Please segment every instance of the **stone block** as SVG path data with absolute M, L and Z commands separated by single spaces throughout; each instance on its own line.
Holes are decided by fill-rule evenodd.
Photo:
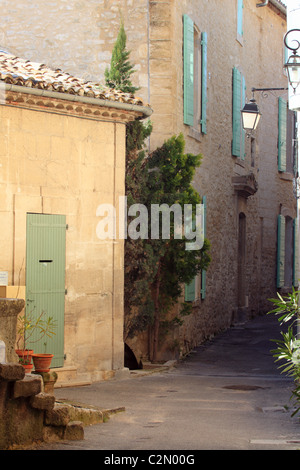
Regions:
M 45 424 L 47 425 L 56 426 L 66 426 L 70 421 L 69 408 L 68 406 L 56 404 L 52 410 L 46 412 L 45 420 Z
M 21 364 L 13 363 L 8 363 L 6 364 L 0 363 L 0 380 L 9 381 L 15 381 L 22 380 L 25 376 L 25 371 L 22 365 Z
M 64 432 L 64 439 L 67 440 L 83 440 L 84 438 L 84 430 L 83 423 L 79 421 L 70 421 L 67 425 Z
M 54 408 L 55 402 L 55 397 L 52 395 L 42 392 L 38 394 L 31 397 L 30 403 L 32 407 L 38 409 L 43 410 L 50 411 Z
M 21 380 L 17 380 L 14 384 L 13 394 L 13 398 L 26 397 L 39 394 L 42 390 L 42 378 L 39 376 L 34 376 L 30 374 L 28 374 Z

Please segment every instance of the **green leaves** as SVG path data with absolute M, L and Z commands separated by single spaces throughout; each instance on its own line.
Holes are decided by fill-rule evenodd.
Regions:
M 296 385 L 295 389 L 293 390 L 291 398 L 294 398 L 298 404 L 292 416 L 296 415 L 300 410 L 300 388 L 299 384 L 300 374 L 300 340 L 295 336 L 294 331 L 295 327 L 299 321 L 299 315 L 300 311 L 299 304 L 299 292 L 292 288 L 292 292 L 285 297 L 284 297 L 277 293 L 277 298 L 269 300 L 274 304 L 275 308 L 268 312 L 268 314 L 275 314 L 278 318 L 280 325 L 287 325 L 287 331 L 281 331 L 282 340 L 272 340 L 277 344 L 277 348 L 271 351 L 276 362 L 281 362 L 279 368 L 281 371 L 289 376 L 294 378 Z
M 191 304 L 183 304 L 180 309 L 179 315 L 172 319 L 167 321 L 168 314 L 174 305 L 179 301 L 184 284 L 189 282 L 198 274 L 201 269 L 206 269 L 210 261 L 208 239 L 200 250 L 186 250 L 186 241 L 185 237 L 175 239 L 175 227 L 174 214 L 170 212 L 170 238 L 151 239 L 150 235 L 151 231 L 149 217 L 149 239 L 137 240 L 126 239 L 125 247 L 125 337 L 134 335 L 139 331 L 143 331 L 157 321 L 166 328 L 166 324 L 177 325 L 182 322 L 182 318 L 191 312 Z M 174 136 L 167 140 L 164 144 L 149 155 L 145 156 L 144 145 L 144 139 L 150 135 L 152 128 L 151 124 L 144 125 L 139 120 L 127 125 L 126 188 L 126 192 L 128 207 L 132 204 L 137 203 L 144 204 L 151 215 L 151 207 L 154 203 L 160 206 L 166 204 L 170 207 L 174 204 L 179 204 L 183 208 L 185 204 L 190 204 L 194 207 L 201 202 L 201 198 L 192 186 L 192 182 L 196 169 L 201 163 L 202 155 L 184 154 L 185 143 L 183 135 Z
M 105 82 L 108 87 L 112 88 L 117 89 L 126 93 L 130 93 L 134 94 L 138 89 L 132 85 L 130 78 L 134 72 L 134 68 L 129 59 L 130 52 L 126 50 L 126 42 L 127 40 L 123 20 L 121 23 L 117 39 L 113 49 L 110 69 L 107 68 L 105 71 Z

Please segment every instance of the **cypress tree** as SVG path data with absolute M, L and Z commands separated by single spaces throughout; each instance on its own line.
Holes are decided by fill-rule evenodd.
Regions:
M 105 83 L 109 88 L 113 88 L 117 89 L 126 93 L 130 93 L 134 94 L 139 88 L 134 87 L 131 82 L 130 77 L 135 71 L 133 66 L 129 60 L 130 51 L 126 51 L 126 43 L 127 39 L 123 21 L 122 19 L 117 39 L 114 46 L 112 54 L 111 61 L 110 69 L 106 67 L 105 74 Z

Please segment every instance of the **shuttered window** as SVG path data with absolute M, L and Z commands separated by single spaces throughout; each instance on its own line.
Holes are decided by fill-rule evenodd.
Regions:
M 285 273 L 285 217 L 281 215 L 278 215 L 277 238 L 277 288 L 279 288 L 284 287 Z
M 204 299 L 205 299 L 206 295 L 206 270 L 202 270 L 201 273 L 201 298 Z M 207 201 L 206 196 L 203 196 L 202 203 L 204 206 L 204 237 L 206 237 L 206 219 L 207 205 Z
M 183 69 L 184 117 L 184 123 L 190 126 L 198 132 L 207 133 L 207 129 L 206 125 L 207 119 L 207 32 L 200 33 L 193 21 L 188 15 L 183 15 Z
M 188 125 L 193 126 L 194 122 L 194 23 L 188 15 L 183 15 L 183 58 L 184 80 L 184 123 Z
M 293 222 L 293 287 L 298 288 L 299 281 L 298 276 L 298 271 L 299 267 L 298 262 L 298 218 L 295 218 Z
M 241 120 L 241 110 L 245 103 L 245 82 L 244 78 L 240 72 L 237 68 L 233 68 L 232 83 L 232 155 L 238 157 L 244 160 L 245 156 L 245 132 L 242 127 Z
M 194 278 L 191 282 L 191 283 L 185 285 L 185 301 L 187 302 L 191 302 L 195 300 L 196 292 L 196 278 Z
M 202 133 L 206 134 L 207 132 L 206 122 L 207 112 L 207 33 L 203 32 L 201 36 L 201 49 L 202 53 L 201 72 L 201 127 Z
M 191 282 L 190 284 L 186 284 L 185 287 L 185 301 L 194 301 L 196 298 L 196 289 L 197 275 Z M 202 270 L 201 273 L 201 298 L 205 300 L 206 292 L 206 270 Z M 204 219 L 203 217 L 204 225 L 204 237 L 206 237 L 206 215 L 207 207 L 206 196 L 203 196 L 202 201 L 202 203 L 204 207 Z
M 287 142 L 286 138 L 287 134 L 287 101 L 280 97 L 278 101 L 278 170 L 281 172 L 286 172 Z

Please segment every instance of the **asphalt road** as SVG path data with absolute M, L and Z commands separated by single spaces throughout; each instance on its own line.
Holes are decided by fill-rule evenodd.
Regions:
M 149 451 L 155 465 L 161 450 L 172 451 L 172 458 L 178 459 L 181 451 L 185 451 L 185 457 L 201 450 L 300 450 L 300 418 L 291 416 L 293 407 L 290 397 L 294 382 L 281 374 L 270 352 L 274 345 L 270 340 L 281 338 L 277 320 L 270 316 L 263 316 L 242 325 L 231 328 L 197 349 L 187 358 L 168 371 L 141 377 L 133 373 L 127 379 L 96 383 L 89 386 L 55 389 L 55 397 L 106 408 L 125 407 L 125 411 L 112 416 L 108 422 L 86 427 L 84 441 L 66 441 L 41 446 L 40 450 L 102 450 L 101 459 L 114 460 L 123 455 L 138 455 L 134 451 Z M 129 461 L 130 466 L 134 468 L 134 461 Z

